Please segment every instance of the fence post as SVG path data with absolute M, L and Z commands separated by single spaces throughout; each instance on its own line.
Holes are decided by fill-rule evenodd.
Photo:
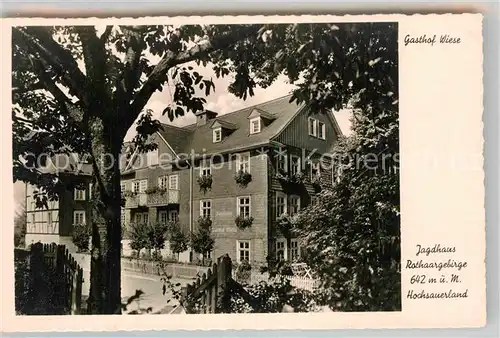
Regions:
M 217 312 L 225 311 L 228 309 L 230 297 L 228 287 L 228 283 L 231 278 L 231 271 L 232 265 L 231 260 L 228 254 L 218 258 L 217 277 L 218 287 Z

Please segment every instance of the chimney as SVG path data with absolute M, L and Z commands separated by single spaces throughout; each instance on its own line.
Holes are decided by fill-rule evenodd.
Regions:
M 195 113 L 197 120 L 196 122 L 197 126 L 201 126 L 206 124 L 208 121 L 213 119 L 216 118 L 217 114 L 217 113 L 214 112 L 209 110 L 205 110 L 203 111 L 202 111 Z

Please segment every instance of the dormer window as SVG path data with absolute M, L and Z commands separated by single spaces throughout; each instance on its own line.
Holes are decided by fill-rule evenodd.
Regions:
M 254 118 L 250 119 L 250 134 L 255 134 L 260 132 L 261 130 L 261 118 L 259 117 Z
M 269 125 L 272 121 L 276 119 L 274 115 L 259 109 L 256 108 L 252 110 L 252 111 L 248 117 L 250 124 L 250 134 L 256 134 L 261 132 L 262 128 L 264 128 Z
M 221 142 L 222 138 L 222 128 L 215 128 L 217 129 L 213 129 L 213 143 L 216 143 Z

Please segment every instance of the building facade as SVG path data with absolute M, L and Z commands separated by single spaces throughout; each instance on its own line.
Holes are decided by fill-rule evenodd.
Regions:
M 158 145 L 156 150 L 146 153 L 132 152 L 129 143 L 124 146 L 121 161 L 121 188 L 124 201 L 121 216 L 123 231 L 123 250 L 125 255 L 131 254 L 128 231 L 132 223 L 177 222 L 186 235 L 197 231 L 201 219 L 211 219 L 211 237 L 215 240 L 214 249 L 205 258 L 215 258 L 227 253 L 235 262 L 244 260 L 262 262 L 269 258 L 295 260 L 301 255 L 300 243 L 280 225 L 314 200 L 319 181 L 327 185 L 332 182 L 334 169 L 328 164 L 328 156 L 341 134 L 333 114 L 319 114 L 290 102 L 290 95 L 221 116 L 211 111 L 198 112 L 196 123 L 181 128 L 165 124 L 150 140 Z M 73 224 L 87 221 L 90 214 L 87 201 L 90 194 L 91 167 L 87 166 L 77 172 L 61 172 L 60 179 L 65 180 L 70 188 L 61 193 L 58 201 L 49 203 L 49 209 L 35 207 L 34 192 L 36 188 L 27 185 L 26 198 L 28 222 L 26 240 L 27 245 L 37 242 L 64 244 L 75 250 L 71 237 Z M 178 256 L 181 261 L 191 261 L 198 256 L 190 250 Z M 163 255 L 174 257 L 167 242 Z M 79 189 L 70 187 L 75 183 L 79 183 Z
M 122 220 L 126 227 L 129 222 L 162 222 L 176 219 L 186 235 L 195 232 L 199 226 L 200 218 L 209 218 L 212 224 L 211 235 L 215 242 L 214 249 L 207 258 L 215 258 L 228 253 L 233 260 L 240 261 L 244 260 L 265 262 L 267 257 L 295 260 L 300 256 L 300 243 L 291 236 L 285 234 L 278 224 L 308 205 L 314 200 L 319 179 L 326 185 L 333 179 L 332 170 L 325 161 L 340 135 L 340 130 L 332 114 L 316 114 L 301 106 L 289 102 L 289 96 L 220 116 L 210 111 L 198 113 L 196 123 L 182 128 L 166 125 L 153 137 L 159 149 L 145 154 L 134 154 L 122 176 L 122 187 L 126 201 Z M 197 255 L 185 256 L 184 260 L 191 260 Z
M 26 200 L 26 233 L 25 242 L 26 246 L 39 242 L 44 243 L 50 243 L 63 244 L 71 250 L 76 252 L 76 247 L 73 243 L 72 238 L 72 229 L 75 224 L 85 224 L 89 218 L 90 212 L 88 200 L 91 192 L 91 166 L 87 163 L 78 162 L 78 155 L 69 154 L 71 155 L 59 155 L 49 160 L 47 165 L 43 170 L 47 172 L 57 174 L 57 179 L 63 184 L 56 201 L 48 201 L 46 206 L 37 205 L 37 194 L 41 193 L 40 188 L 27 183 L 25 192 Z

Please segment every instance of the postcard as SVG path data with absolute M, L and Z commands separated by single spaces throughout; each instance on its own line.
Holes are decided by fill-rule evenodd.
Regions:
M 430 328 L 480 327 L 486 324 L 485 229 L 483 152 L 482 15 L 476 14 L 380 15 L 330 16 L 236 16 L 50 19 L 3 19 L 2 84 L 5 111 L 2 123 L 5 153 L 12 154 L 12 165 L 7 161 L 2 170 L 10 198 L 3 207 L 11 222 L 2 227 L 2 330 L 8 332 L 248 329 Z

